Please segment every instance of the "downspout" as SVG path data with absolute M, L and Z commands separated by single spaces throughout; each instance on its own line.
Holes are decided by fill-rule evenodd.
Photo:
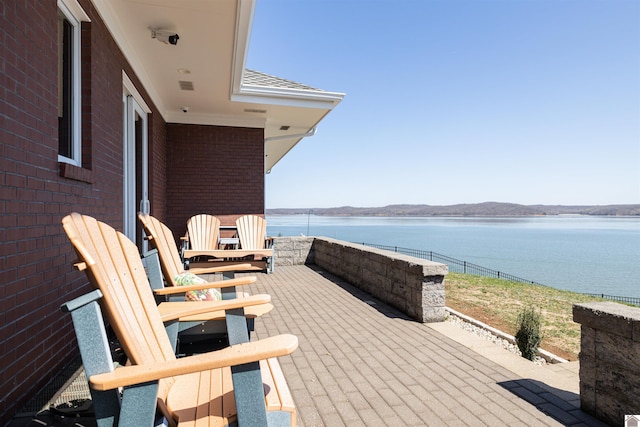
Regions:
M 313 127 L 309 132 L 302 134 L 298 134 L 284 135 L 276 136 L 265 138 L 265 143 L 270 141 L 283 139 L 296 138 L 302 138 L 307 137 L 314 136 L 317 130 L 317 127 Z

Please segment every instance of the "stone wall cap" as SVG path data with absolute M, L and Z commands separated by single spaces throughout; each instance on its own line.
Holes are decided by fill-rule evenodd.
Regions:
M 365 251 L 378 254 L 386 257 L 392 260 L 396 260 L 405 262 L 411 265 L 421 266 L 425 276 L 440 275 L 446 276 L 448 273 L 448 265 L 441 263 L 407 255 L 398 253 L 391 251 L 368 246 L 358 243 L 353 243 L 341 240 L 325 237 L 317 237 L 314 239 L 325 241 L 331 244 L 335 244 L 361 251 Z
M 593 329 L 602 331 L 632 339 L 635 341 L 640 341 L 640 307 L 633 307 L 613 302 L 600 302 L 578 303 L 573 305 L 573 320 L 576 322 Z
M 578 303 L 574 304 L 574 307 L 581 307 L 585 309 L 606 313 L 616 316 L 628 318 L 632 320 L 640 321 L 640 307 L 634 307 L 610 301 L 597 301 L 599 302 Z

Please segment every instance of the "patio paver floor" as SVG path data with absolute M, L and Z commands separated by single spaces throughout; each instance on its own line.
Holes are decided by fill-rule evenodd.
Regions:
M 567 382 L 564 377 L 578 373 L 547 366 L 534 368 L 545 370 L 543 377 L 555 377 L 554 386 L 520 375 L 427 325 L 415 321 L 351 285 L 313 266 L 277 267 L 272 275 L 259 275 L 257 283 L 251 286 L 251 293 L 269 293 L 275 307 L 272 312 L 256 321 L 256 338 L 289 332 L 299 337 L 299 348 L 291 355 L 281 359 L 281 364 L 297 405 L 299 426 L 341 426 L 364 425 L 368 426 L 507 425 L 604 425 L 579 409 L 579 397 L 574 391 L 577 377 Z
M 287 332 L 299 337 L 299 347 L 291 356 L 279 358 L 297 407 L 297 425 L 301 427 L 332 426 L 563 426 L 605 426 L 601 422 L 580 410 L 577 392 L 577 363 L 539 367 L 511 354 L 505 355 L 467 332 L 447 323 L 423 324 L 412 320 L 397 310 L 375 299 L 368 294 L 314 266 L 277 267 L 272 274 L 258 274 L 258 281 L 247 289 L 253 294 L 270 293 L 275 309 L 257 320 L 253 340 Z M 51 425 L 45 416 L 39 420 L 15 419 L 11 427 Z

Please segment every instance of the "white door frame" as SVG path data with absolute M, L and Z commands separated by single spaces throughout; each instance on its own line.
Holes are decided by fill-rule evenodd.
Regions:
M 144 100 L 126 74 L 123 71 L 123 233 L 134 242 L 138 240 L 136 235 L 137 223 L 136 212 L 150 213 L 150 208 L 148 193 L 148 119 L 147 115 L 151 112 Z M 141 199 L 137 200 L 136 191 L 137 187 L 136 176 L 137 163 L 141 168 L 141 180 L 140 184 L 142 192 Z M 136 140 L 136 120 L 140 121 L 141 131 L 139 135 L 140 141 Z M 136 144 L 140 144 L 141 159 L 136 159 Z M 142 251 L 147 252 L 147 242 L 142 240 Z

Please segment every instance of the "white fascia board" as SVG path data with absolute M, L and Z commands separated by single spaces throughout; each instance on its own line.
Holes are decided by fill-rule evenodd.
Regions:
M 322 109 L 333 109 L 336 105 L 340 103 L 345 95 L 342 93 L 284 88 L 249 85 L 242 85 L 239 93 L 232 94 L 231 101 L 263 104 Z
M 249 49 L 249 44 L 251 36 L 251 32 L 256 4 L 256 0 L 238 0 L 237 7 L 237 15 L 235 38 L 235 43 L 233 51 L 231 80 L 230 91 L 230 99 L 233 100 L 233 95 L 240 92 L 246 64 L 246 59 Z

